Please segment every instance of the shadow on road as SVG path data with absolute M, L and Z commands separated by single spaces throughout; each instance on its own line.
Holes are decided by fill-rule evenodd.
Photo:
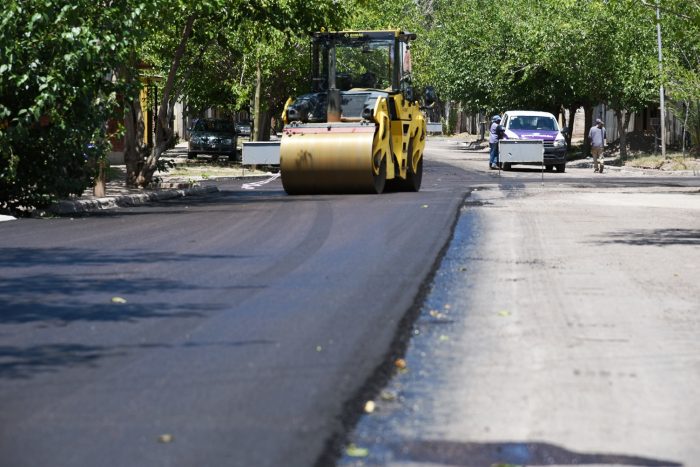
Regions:
M 143 320 L 179 319 L 198 320 L 230 305 L 227 301 L 197 301 L 195 289 L 206 295 L 214 291 L 239 289 L 246 294 L 264 289 L 266 285 L 241 285 L 191 281 L 188 275 L 170 274 L 166 271 L 189 270 L 194 265 L 228 262 L 252 258 L 250 256 L 229 254 L 181 254 L 171 251 L 155 252 L 136 249 L 110 250 L 95 248 L 62 247 L 40 248 L 6 248 L 1 248 L 0 287 L 0 336 L 16 336 L 28 333 L 32 337 L 20 346 L 8 338 L 0 346 L 0 379 L 23 379 L 69 367 L 95 367 L 101 359 L 122 357 L 134 349 L 152 348 L 152 344 L 108 345 L 90 330 L 96 325 L 102 334 L 114 331 L 129 333 L 128 327 L 108 327 L 108 325 L 134 325 Z M 152 264 L 162 265 L 157 276 L 153 276 Z M 182 343 L 181 347 L 192 347 L 191 343 Z M 63 328 L 70 329 L 57 337 Z M 260 343 L 250 341 L 239 345 Z
M 98 361 L 105 358 L 111 358 L 123 356 L 134 350 L 171 349 L 177 345 L 155 344 L 147 344 L 111 346 L 103 346 L 76 344 L 48 344 L 25 347 L 5 346 L 0 346 L 0 379 L 28 379 L 37 374 L 56 371 L 62 368 L 79 366 L 88 367 L 95 367 Z M 182 348 L 207 347 L 241 347 L 259 345 L 274 345 L 275 341 L 257 340 L 226 342 L 211 342 L 207 343 L 189 342 L 181 344 Z
M 600 236 L 598 240 L 589 243 L 599 244 L 602 243 L 623 244 L 639 246 L 658 246 L 681 245 L 700 245 L 700 231 L 691 229 L 641 229 L 639 230 L 627 230 L 612 232 Z
M 571 451 L 552 444 L 540 442 L 501 442 L 485 443 L 420 440 L 413 442 L 392 446 L 395 457 L 400 460 L 416 462 L 467 467 L 480 467 L 492 465 L 519 465 L 538 466 L 561 465 L 610 465 L 652 467 L 679 467 L 683 465 L 672 461 L 617 454 L 580 453 Z
M 114 252 L 85 248 L 0 248 L 0 255 L 3 259 L 3 269 L 17 269 L 26 270 L 5 278 L 0 283 L 0 324 L 43 323 L 49 325 L 63 325 L 77 321 L 100 322 L 126 322 L 147 318 L 195 317 L 206 310 L 197 304 L 146 298 L 147 294 L 157 291 L 160 297 L 167 298 L 167 294 L 181 291 L 185 285 L 179 280 L 138 276 L 129 279 L 113 275 L 114 266 L 132 264 L 136 266 L 152 263 L 185 263 L 195 260 L 231 260 L 241 257 L 233 255 L 180 255 L 169 252 L 151 252 L 123 250 Z M 123 296 L 131 299 L 127 302 L 118 299 L 115 303 L 110 299 Z M 105 273 L 98 269 L 105 266 Z

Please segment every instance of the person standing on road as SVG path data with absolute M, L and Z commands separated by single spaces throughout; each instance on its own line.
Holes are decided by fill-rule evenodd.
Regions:
M 501 119 L 500 115 L 496 115 L 492 117 L 492 123 L 490 129 L 489 141 L 490 153 L 490 158 L 489 163 L 490 169 L 497 169 L 498 167 L 499 150 L 498 141 L 504 138 L 505 134 L 505 129 L 500 125 Z
M 600 119 L 596 119 L 595 125 L 590 128 L 588 136 L 591 148 L 591 154 L 593 158 L 594 170 L 595 173 L 603 173 L 604 169 L 604 164 L 602 155 L 605 144 L 606 136 L 606 131 L 603 125 L 603 121 Z

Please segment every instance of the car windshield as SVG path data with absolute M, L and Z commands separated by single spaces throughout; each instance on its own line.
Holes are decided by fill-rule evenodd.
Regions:
M 193 129 L 195 131 L 203 131 L 221 133 L 233 133 L 235 130 L 234 124 L 228 121 L 224 120 L 198 120 L 195 125 Z
M 525 115 L 512 117 L 509 124 L 509 129 L 514 130 L 534 130 L 557 131 L 557 123 L 553 118 L 545 116 Z

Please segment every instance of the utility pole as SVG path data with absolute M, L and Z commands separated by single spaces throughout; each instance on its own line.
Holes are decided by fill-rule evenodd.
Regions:
M 665 102 L 663 78 L 662 51 L 661 29 L 660 20 L 660 0 L 656 0 L 657 37 L 658 51 L 658 63 L 661 81 L 660 88 L 660 115 L 661 137 L 661 147 L 662 157 L 666 158 L 666 136 L 665 113 Z

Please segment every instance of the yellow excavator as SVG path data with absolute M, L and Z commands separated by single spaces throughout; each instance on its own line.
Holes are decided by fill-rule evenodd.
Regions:
M 386 190 L 399 191 L 418 191 L 421 185 L 426 131 L 426 124 L 418 102 L 414 98 L 410 77 L 411 72 L 409 42 L 416 38 L 415 34 L 395 30 L 385 31 L 348 31 L 315 33 L 312 42 L 312 92 L 287 101 L 282 117 L 285 124 L 280 145 L 280 168 L 283 187 L 288 194 L 345 193 L 381 193 Z

